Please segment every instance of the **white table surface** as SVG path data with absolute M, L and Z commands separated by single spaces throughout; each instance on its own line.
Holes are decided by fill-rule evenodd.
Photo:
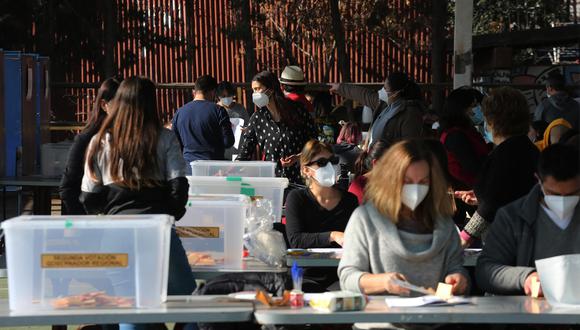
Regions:
M 244 258 L 242 262 L 242 268 L 222 268 L 200 267 L 192 267 L 193 275 L 195 279 L 203 279 L 207 280 L 223 274 L 230 273 L 250 273 L 254 272 L 265 273 L 283 273 L 287 271 L 287 267 L 278 267 L 270 266 L 254 258 Z
M 446 323 L 515 324 L 580 324 L 580 308 L 553 308 L 544 300 L 538 300 L 522 296 L 473 297 L 474 305 L 460 305 L 448 307 L 391 308 L 387 307 L 383 297 L 374 296 L 364 311 L 352 312 L 338 312 L 332 313 L 315 310 L 309 307 L 301 309 L 268 309 L 261 307 L 253 314 L 259 324 L 340 324 L 363 323 L 431 323 L 439 324 Z
M 147 323 L 186 322 L 238 322 L 251 320 L 254 309 L 252 302 L 245 302 L 233 301 L 225 296 L 172 296 L 161 307 L 152 309 L 78 309 L 43 311 L 36 311 L 28 313 L 15 313 L 10 311 L 6 299 L 0 300 L 0 327 L 17 326 L 48 325 L 83 324 Z
M 287 255 L 287 266 L 290 268 L 295 261 L 299 267 L 338 267 L 340 260 L 341 254 L 323 253 L 312 253 L 308 255 L 295 256 L 291 255 Z M 469 248 L 464 254 L 464 267 L 475 267 L 479 253 L 474 252 Z M 334 249 L 328 249 L 331 250 L 336 250 Z

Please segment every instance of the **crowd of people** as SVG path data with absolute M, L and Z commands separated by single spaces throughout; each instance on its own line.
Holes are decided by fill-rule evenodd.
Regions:
M 365 139 L 359 122 L 342 122 L 334 145 L 319 138 L 321 129 L 314 121 L 315 107 L 304 95 L 306 82 L 299 66 L 285 68 L 280 78 L 271 71 L 260 72 L 251 81 L 251 99 L 257 110 L 248 112 L 237 100 L 236 90 L 230 82 L 219 83 L 211 76 L 200 76 L 195 83 L 194 99 L 175 112 L 170 130 L 163 127 L 156 107 L 155 84 L 147 78 L 108 79 L 101 85 L 87 126 L 75 140 L 62 181 L 61 196 L 67 214 L 170 214 L 177 220 L 184 215 L 187 198 L 189 162 L 203 159 L 224 160 L 234 153 L 239 161 L 260 160 L 276 162 L 276 176 L 285 177 L 293 184 L 285 202 L 286 213 L 284 233 L 291 248 L 343 247 L 344 251 L 338 270 L 309 268 L 305 275 L 313 292 L 335 288 L 368 294 L 405 294 L 408 290 L 398 285 L 395 279 L 426 287 L 435 287 L 440 282 L 451 284 L 455 295 L 467 294 L 474 283 L 462 264 L 464 248 L 472 246 L 484 247 L 475 271 L 477 285 L 486 292 L 498 294 L 531 294 L 531 280 L 537 277 L 534 260 L 560 255 L 580 253 L 580 173 L 578 137 L 580 105 L 566 93 L 562 74 L 553 74 L 547 81 L 547 98 L 532 115 L 523 93 L 511 87 L 494 88 L 486 95 L 473 88 L 459 88 L 449 93 L 444 106 L 439 112 L 436 131 L 426 132 L 424 120 L 426 107 L 418 85 L 403 72 L 390 73 L 379 91 L 348 84 L 330 84 L 329 91 L 372 109 L 372 121 Z M 169 294 L 190 294 L 195 286 L 181 242 L 172 231 L 169 284 Z M 242 138 L 236 149 L 230 118 L 243 118 Z

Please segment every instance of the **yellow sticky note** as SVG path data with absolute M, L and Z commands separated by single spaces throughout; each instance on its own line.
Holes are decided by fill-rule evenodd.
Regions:
M 440 298 L 446 300 L 451 298 L 452 296 L 452 285 L 444 283 L 439 283 L 437 287 L 436 293 L 435 295 Z
M 540 287 L 540 282 L 538 278 L 536 277 L 532 277 L 531 288 L 531 292 L 532 298 L 537 298 L 539 297 Z

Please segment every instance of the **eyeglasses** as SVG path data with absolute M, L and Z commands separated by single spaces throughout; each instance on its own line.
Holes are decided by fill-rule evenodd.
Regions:
M 311 162 L 305 165 L 308 166 L 310 166 L 314 164 L 315 164 L 319 167 L 325 167 L 329 162 L 334 165 L 337 165 L 339 162 L 339 158 L 336 156 L 334 156 L 330 158 L 322 158 L 312 162 Z

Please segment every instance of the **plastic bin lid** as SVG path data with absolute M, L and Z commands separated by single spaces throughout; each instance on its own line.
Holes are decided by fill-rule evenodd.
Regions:
M 276 178 L 258 177 L 218 177 L 192 176 L 188 176 L 187 179 L 194 185 L 227 185 L 239 183 L 241 185 L 242 183 L 250 185 L 256 187 L 261 187 L 278 188 L 283 189 L 288 187 L 289 182 L 287 178 L 282 178 L 274 177 Z
M 251 200 L 248 196 L 240 194 L 195 194 L 193 195 L 189 195 L 187 206 L 217 206 L 221 205 L 226 206 L 250 206 Z
M 218 166 L 225 166 L 229 165 L 233 166 L 237 165 L 242 166 L 270 166 L 275 167 L 277 163 L 269 161 L 237 161 L 217 160 L 198 160 L 190 162 L 190 165 L 193 166 L 198 165 L 209 166 L 213 165 Z
M 2 229 L 30 229 L 47 228 L 51 229 L 56 228 L 68 229 L 75 228 L 98 228 L 102 229 L 113 228 L 125 228 L 148 227 L 152 225 L 171 225 L 173 222 L 173 217 L 168 215 L 104 215 L 102 216 L 21 216 L 4 221 L 1 225 Z

